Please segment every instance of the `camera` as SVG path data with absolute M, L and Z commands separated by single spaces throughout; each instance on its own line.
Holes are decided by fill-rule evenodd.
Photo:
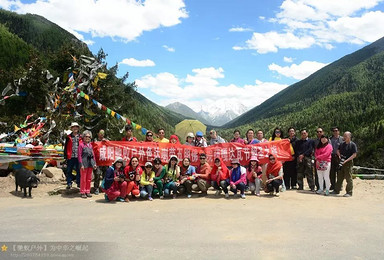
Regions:
M 123 180 L 125 180 L 125 176 L 124 173 L 120 173 L 117 177 Z
M 134 171 L 132 171 L 128 173 L 129 179 L 130 181 L 134 181 L 135 180 L 136 172 Z
M 338 166 L 340 171 L 340 169 L 341 169 L 345 161 L 346 160 L 344 156 L 341 156 L 341 158 Z

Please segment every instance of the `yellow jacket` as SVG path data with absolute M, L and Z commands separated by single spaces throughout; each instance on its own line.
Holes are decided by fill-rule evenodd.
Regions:
M 155 174 L 152 170 L 149 176 L 147 178 L 147 174 L 144 170 L 141 176 L 140 185 L 145 186 L 150 184 L 150 181 L 148 180 L 152 180 L 152 183 L 155 176 Z

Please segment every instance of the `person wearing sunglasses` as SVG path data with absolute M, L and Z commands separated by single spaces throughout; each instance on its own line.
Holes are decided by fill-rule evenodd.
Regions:
M 275 196 L 279 197 L 279 189 L 283 182 L 283 178 L 282 163 L 278 161 L 274 155 L 270 154 L 269 157 L 269 161 L 267 167 L 266 173 L 267 177 L 266 186 L 266 191 L 271 195 L 275 194 Z
M 201 191 L 201 195 L 203 196 L 207 195 L 207 191 L 210 186 L 211 186 L 210 179 L 211 167 L 206 160 L 207 158 L 206 154 L 202 153 L 199 158 L 200 158 L 200 162 L 196 169 L 196 173 L 197 183 L 198 189 L 196 189 Z
M 212 145 L 220 143 L 224 143 L 226 142 L 223 138 L 218 135 L 216 131 L 212 129 L 209 133 L 211 139 L 210 140 L 210 145 Z
M 145 169 L 142 174 L 141 176 L 140 185 L 140 197 L 141 197 L 150 201 L 152 201 L 153 200 L 152 195 L 153 190 L 155 173 L 153 170 L 153 166 L 151 162 L 146 162 L 145 165 Z
M 166 170 L 164 166 L 162 165 L 161 161 L 162 160 L 158 157 L 153 160 L 153 169 L 155 173 L 154 181 L 155 185 L 154 186 L 153 195 L 159 194 L 160 199 L 164 199 L 163 190 L 164 192 L 164 186 L 166 174 Z
M 235 194 L 233 195 L 237 195 L 237 192 L 240 191 L 240 195 L 242 199 L 245 199 L 245 190 L 247 181 L 246 178 L 246 169 L 240 165 L 239 159 L 233 159 L 231 162 L 232 169 L 230 171 L 230 190 Z
M 323 136 L 324 132 L 322 128 L 320 127 L 316 129 L 316 133 L 317 137 L 314 141 L 314 145 L 315 151 L 321 142 L 321 137 Z M 314 165 L 315 165 L 314 169 L 315 181 L 316 190 L 317 192 L 320 188 L 316 164 L 317 166 L 316 158 L 315 156 L 314 161 Z
M 165 167 L 166 174 L 164 188 L 164 195 L 168 198 L 171 194 L 171 190 L 173 194 L 173 198 L 174 200 L 177 196 L 177 192 L 179 184 L 178 179 L 179 181 L 180 173 L 180 168 L 178 165 L 179 160 L 178 159 L 176 155 L 172 155 L 168 163 Z
M 269 141 L 276 141 L 280 140 L 284 138 L 283 135 L 283 133 L 281 129 L 282 128 L 276 127 L 273 132 L 272 137 L 270 137 Z
M 212 168 L 211 175 L 211 185 L 215 188 L 216 192 L 216 196 L 220 195 L 223 190 L 225 194 L 225 198 L 229 198 L 228 190 L 229 182 L 229 171 L 227 167 L 221 158 L 215 158 L 214 165 Z
M 297 176 L 298 190 L 303 190 L 304 186 L 303 180 L 304 176 L 307 178 L 308 185 L 311 191 L 315 192 L 315 186 L 313 178 L 313 173 L 312 156 L 314 148 L 314 141 L 308 137 L 308 133 L 306 129 L 303 129 L 300 131 L 301 135 L 301 139 L 296 141 L 296 151 L 297 157 L 296 155 L 297 161 Z
M 169 139 L 165 138 L 165 129 L 163 128 L 159 128 L 158 131 L 158 137 L 155 139 L 154 140 L 155 142 L 164 143 L 169 143 Z
M 149 130 L 148 130 L 146 134 L 145 141 L 146 142 L 154 142 L 153 137 L 153 132 Z
M 80 193 L 82 198 L 93 197 L 90 193 L 91 182 L 92 178 L 92 171 L 97 168 L 94 154 L 93 149 L 91 142 L 92 138 L 92 133 L 87 130 L 83 132 L 83 141 L 79 143 L 78 152 L 78 157 L 80 168 L 80 173 L 81 177 L 80 182 Z

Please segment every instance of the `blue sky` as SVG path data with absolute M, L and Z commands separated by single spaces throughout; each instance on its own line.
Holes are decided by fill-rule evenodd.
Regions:
M 129 71 L 131 81 L 136 81 L 139 92 L 158 104 L 163 105 L 177 101 L 187 104 L 196 111 L 200 109 L 209 110 L 213 107 L 236 107 L 239 103 L 250 109 L 288 86 L 304 78 L 324 66 L 384 36 L 384 4 L 382 0 L 283 0 L 258 1 L 254 0 L 149 0 L 145 1 L 103 0 L 74 0 L 16 1 L 0 0 L 0 7 L 22 13 L 35 13 L 43 16 L 75 34 L 78 38 L 87 42 L 90 49 L 95 53 L 102 47 L 108 55 L 107 61 L 110 66 L 120 62 L 119 76 Z

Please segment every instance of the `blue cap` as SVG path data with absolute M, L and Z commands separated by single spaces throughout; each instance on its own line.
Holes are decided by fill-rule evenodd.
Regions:
M 203 137 L 203 132 L 199 131 L 197 131 L 196 134 L 196 136 Z

